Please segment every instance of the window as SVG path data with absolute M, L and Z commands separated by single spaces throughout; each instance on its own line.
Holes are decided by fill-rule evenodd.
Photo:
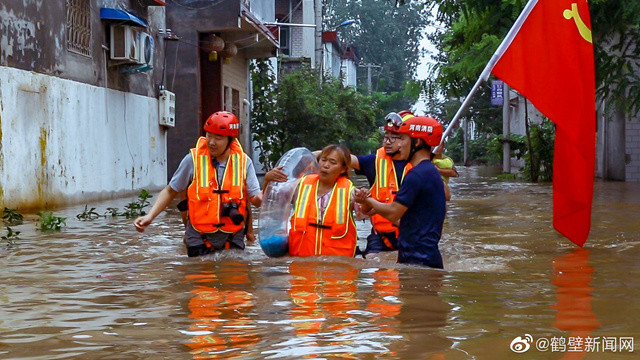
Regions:
M 66 0 L 66 40 L 67 50 L 79 54 L 91 57 L 92 53 L 91 48 L 91 5 L 89 0 Z
M 232 108 L 231 112 L 239 119 L 240 119 L 240 99 L 239 90 L 233 89 L 232 90 Z
M 224 86 L 223 89 L 223 110 L 226 111 L 231 112 L 231 102 L 230 104 L 231 98 L 231 90 L 228 86 Z
M 280 52 L 285 55 L 290 55 L 290 26 L 279 26 L 279 37 L 278 39 L 280 47 Z M 276 22 L 289 22 L 288 19 L 280 18 L 276 18 Z

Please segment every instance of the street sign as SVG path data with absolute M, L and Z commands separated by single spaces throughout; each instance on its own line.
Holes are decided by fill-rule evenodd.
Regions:
M 504 101 L 504 85 L 503 81 L 499 80 L 494 80 L 491 84 L 491 105 L 500 106 L 502 106 Z

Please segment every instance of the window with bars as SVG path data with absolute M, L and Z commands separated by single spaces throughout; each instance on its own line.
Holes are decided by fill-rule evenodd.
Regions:
M 66 0 L 66 36 L 67 50 L 72 52 L 91 57 L 92 53 L 91 48 L 91 5 L 90 0 Z

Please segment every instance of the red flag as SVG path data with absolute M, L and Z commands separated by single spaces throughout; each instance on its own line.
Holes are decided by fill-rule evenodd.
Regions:
M 590 231 L 595 159 L 595 138 L 596 126 L 594 61 L 589 10 L 587 0 L 530 0 L 530 12 L 510 44 L 491 72 L 531 101 L 535 107 L 556 124 L 553 182 L 553 206 L 554 228 L 579 246 L 584 244 Z

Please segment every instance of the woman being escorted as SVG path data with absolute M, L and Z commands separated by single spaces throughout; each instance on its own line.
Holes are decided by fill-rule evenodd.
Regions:
M 319 156 L 319 173 L 308 175 L 302 178 L 298 187 L 289 234 L 289 254 L 293 256 L 338 255 L 353 257 L 355 253 L 357 235 L 355 223 L 352 213 L 354 202 L 352 194 L 354 187 L 348 176 L 351 155 L 349 150 L 341 145 L 328 145 L 321 152 Z

